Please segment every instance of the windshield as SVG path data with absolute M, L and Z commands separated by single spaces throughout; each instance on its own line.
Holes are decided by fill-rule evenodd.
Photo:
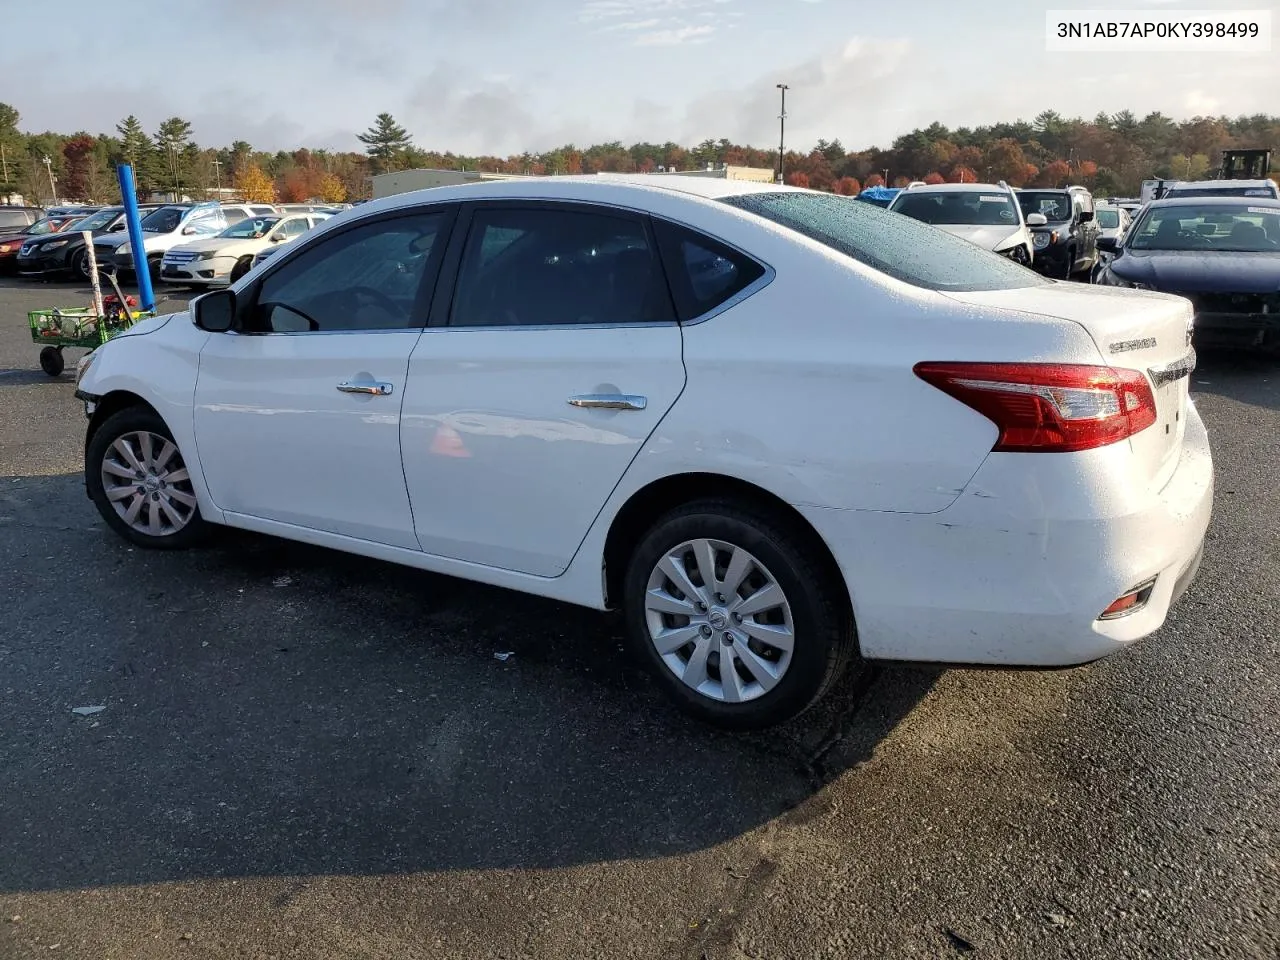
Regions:
M 187 209 L 178 207 L 162 207 L 153 212 L 141 221 L 141 229 L 146 232 L 169 233 L 177 229 Z
M 1132 233 L 1129 248 L 1136 250 L 1246 252 L 1280 252 L 1280 206 L 1250 206 L 1246 204 L 1203 204 L 1188 203 L 1149 209 Z
M 25 232 L 30 235 L 37 236 L 50 234 L 58 231 L 60 225 L 69 222 L 69 218 L 42 218 L 31 225 Z
M 223 238 L 234 239 L 261 239 L 281 219 L 278 217 L 258 217 L 243 220 L 223 231 L 219 236 Z
M 106 228 L 121 212 L 117 210 L 106 209 L 88 216 L 76 224 L 76 230 L 98 231 Z
M 1176 187 L 1170 190 L 1165 194 L 1165 198 L 1235 197 L 1256 197 L 1275 198 L 1277 193 L 1264 187 L 1245 187 Z
M 970 242 L 879 207 L 832 194 L 791 192 L 783 193 L 754 193 L 725 198 L 722 202 L 761 217 L 818 242 L 897 280 L 930 290 L 959 292 L 1025 288 L 1050 282 L 1006 258 L 989 252 Z
M 1018 224 L 1017 211 L 1008 195 L 995 192 L 988 194 L 971 191 L 937 192 L 930 191 L 926 193 L 903 192 L 896 199 L 889 209 L 928 224 L 955 225 L 996 225 L 1013 227 Z
M 1066 221 L 1071 219 L 1072 200 L 1068 194 L 1058 191 L 1023 191 L 1018 194 L 1019 203 L 1025 217 L 1036 212 L 1044 215 L 1048 221 Z
M 1104 229 L 1111 229 L 1118 228 L 1120 224 L 1120 216 L 1118 211 L 1113 209 L 1100 209 L 1096 209 L 1096 219 L 1100 227 Z

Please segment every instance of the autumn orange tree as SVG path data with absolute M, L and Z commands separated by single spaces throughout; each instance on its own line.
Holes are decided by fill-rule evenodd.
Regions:
M 946 180 L 938 171 L 933 171 L 926 175 L 924 179 L 924 183 L 931 185 L 945 184 Z
M 855 196 L 861 192 L 861 186 L 858 180 L 853 177 L 846 176 L 837 180 L 834 186 L 834 193 L 846 196 Z
M 275 203 L 276 195 L 275 186 L 271 178 L 256 164 L 246 164 L 235 174 L 234 185 L 237 193 L 247 201 L 261 203 Z

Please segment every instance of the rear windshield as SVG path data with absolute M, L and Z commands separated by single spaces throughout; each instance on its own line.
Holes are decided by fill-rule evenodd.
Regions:
M 806 236 L 895 279 L 926 289 L 947 292 L 959 292 L 1013 289 L 1042 285 L 1050 282 L 1006 258 L 920 222 L 847 197 L 821 193 L 789 192 L 747 194 L 726 198 L 722 202 L 754 214 Z

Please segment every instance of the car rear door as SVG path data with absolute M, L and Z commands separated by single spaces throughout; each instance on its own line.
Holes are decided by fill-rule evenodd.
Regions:
M 685 384 L 681 336 L 648 219 L 640 214 L 589 205 L 528 201 L 464 204 L 429 325 L 412 353 L 402 416 L 403 461 L 418 539 L 426 553 L 541 576 L 556 576 L 566 569 L 604 503 Z
M 202 351 L 195 393 L 194 425 L 198 452 L 211 498 L 234 522 L 260 529 L 264 520 L 415 550 L 418 546 L 401 463 L 400 416 L 410 352 L 420 336 L 455 210 L 437 205 L 361 220 L 284 256 L 258 280 L 238 291 L 238 331 L 211 335 Z

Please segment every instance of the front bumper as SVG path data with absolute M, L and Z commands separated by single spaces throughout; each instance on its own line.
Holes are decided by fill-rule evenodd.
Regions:
M 25 257 L 18 257 L 16 261 L 17 271 L 21 276 L 35 277 L 39 276 L 65 273 L 70 270 L 69 257 L 65 250 L 60 249 L 49 253 L 36 256 Z
M 176 263 L 162 261 L 159 276 L 162 281 L 193 285 L 225 285 L 229 283 L 230 274 L 236 262 L 234 258 L 219 257 L 207 260 L 199 260 Z
M 1161 628 L 1172 605 L 1194 579 L 1212 510 L 1213 472 L 1207 433 L 1193 404 L 1188 404 L 1182 452 L 1175 471 L 1162 489 L 1153 491 L 1107 480 L 1125 474 L 1126 461 L 1134 455 L 1126 443 L 1077 454 L 991 454 L 959 498 L 944 511 L 926 515 L 800 507 L 831 548 L 849 586 L 863 656 L 870 659 L 1010 667 L 1062 667 L 1083 664 L 1117 652 Z M 1155 577 L 1146 605 L 1126 616 L 1105 620 L 1098 618 L 1119 596 Z M 1062 457 L 1080 457 L 1078 470 L 1065 470 Z
M 1238 313 L 1197 311 L 1194 322 L 1195 345 L 1205 347 L 1280 348 L 1280 314 L 1268 313 Z

